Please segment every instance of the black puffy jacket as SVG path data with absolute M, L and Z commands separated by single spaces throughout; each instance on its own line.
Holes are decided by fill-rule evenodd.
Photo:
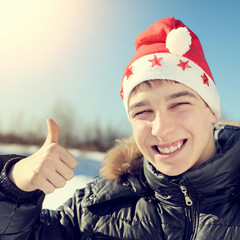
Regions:
M 8 181 L 6 173 L 15 159 L 8 161 L 1 173 L 0 184 L 1 189 L 0 198 L 0 240 L 25 240 L 30 239 L 34 240 L 107 239 L 185 240 L 189 239 L 206 240 L 221 240 L 240 239 L 240 127 L 226 126 L 216 131 L 220 151 L 217 155 L 193 171 L 189 171 L 176 178 L 170 178 L 160 173 L 150 164 L 144 160 L 143 168 L 139 156 L 129 158 L 130 154 L 123 150 L 132 146 L 128 145 L 123 148 L 114 152 L 115 159 L 108 158 L 102 171 L 103 175 L 113 179 L 107 179 L 100 177 L 91 183 L 84 189 L 76 191 L 73 197 L 56 211 L 42 210 L 41 206 L 44 196 L 40 191 L 29 193 L 22 192 Z

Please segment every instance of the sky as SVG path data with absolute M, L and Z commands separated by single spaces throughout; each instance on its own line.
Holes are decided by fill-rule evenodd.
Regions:
M 122 131 L 131 131 L 119 92 L 120 90 L 123 71 L 134 54 L 134 41 L 137 35 L 142 32 L 157 20 L 172 16 L 186 24 L 200 39 L 206 57 L 221 97 L 223 115 L 226 120 L 233 121 L 240 121 L 239 107 L 240 97 L 239 61 L 240 51 L 239 43 L 240 35 L 240 16 L 239 12 L 240 2 L 232 0 L 227 2 L 222 0 L 203 1 L 177 0 L 54 0 L 10 0 L 6 1 L 0 0 L 0 125 L 0 131 L 18 129 L 23 126 L 34 129 L 39 127 L 39 122 L 45 126 L 45 118 L 54 117 L 53 113 L 56 106 L 79 126 L 88 127 L 97 123 L 106 126 L 111 126 Z

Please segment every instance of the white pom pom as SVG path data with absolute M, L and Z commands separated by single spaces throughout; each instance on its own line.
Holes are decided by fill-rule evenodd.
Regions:
M 166 40 L 166 46 L 172 54 L 180 56 L 184 55 L 190 48 L 191 42 L 191 38 L 190 33 L 186 27 L 179 27 L 181 28 L 174 29 L 170 32 L 168 34 Z

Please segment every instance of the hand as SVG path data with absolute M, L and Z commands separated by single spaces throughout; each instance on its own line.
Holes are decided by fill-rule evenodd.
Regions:
M 11 169 L 9 175 L 10 180 L 19 188 L 25 191 L 33 191 L 39 189 L 43 191 L 46 194 L 52 193 L 56 188 L 60 188 L 64 186 L 68 180 L 70 180 L 74 175 L 73 168 L 77 165 L 77 161 L 73 155 L 68 151 L 64 148 L 58 144 L 59 134 L 59 129 L 56 123 L 51 119 L 47 119 L 48 130 L 48 134 L 45 142 L 41 148 L 37 152 L 30 156 L 17 162 Z

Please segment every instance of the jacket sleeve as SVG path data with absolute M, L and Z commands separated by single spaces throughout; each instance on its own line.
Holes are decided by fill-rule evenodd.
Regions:
M 45 196 L 43 192 L 39 190 L 32 192 L 25 192 L 16 187 L 8 178 L 7 174 L 12 165 L 23 158 L 21 157 L 14 157 L 7 160 L 4 158 L 5 164 L 1 172 L 0 179 L 0 239 L 9 240 L 21 239 L 28 240 L 54 240 L 56 239 L 61 240 L 80 239 L 79 226 L 78 224 L 81 213 L 80 202 L 84 194 L 84 190 L 80 190 L 76 191 L 75 195 L 62 206 L 55 211 L 42 209 L 42 203 Z M 1 155 L 0 160 L 1 162 Z

